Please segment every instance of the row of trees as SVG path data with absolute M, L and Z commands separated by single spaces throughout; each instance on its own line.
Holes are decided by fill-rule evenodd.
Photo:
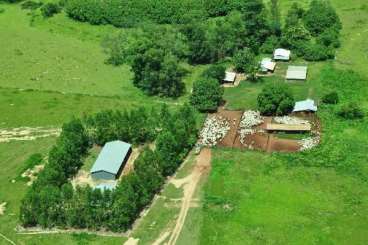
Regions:
M 104 229 L 118 232 L 127 230 L 145 207 L 150 203 L 154 195 L 159 191 L 166 176 L 173 174 L 196 141 L 197 132 L 195 111 L 191 106 L 185 106 L 174 112 L 170 112 L 164 105 L 160 111 L 147 111 L 142 108 L 131 112 L 123 112 L 111 111 L 98 113 L 83 120 L 74 120 L 64 125 L 60 138 L 49 154 L 49 161 L 27 193 L 21 204 L 20 219 L 24 226 L 60 227 L 87 228 L 97 230 Z M 69 181 L 83 164 L 83 160 L 90 146 L 94 143 L 102 144 L 108 141 L 118 139 L 139 143 L 155 141 L 156 146 L 154 152 L 146 147 L 135 162 L 134 169 L 130 174 L 124 177 L 115 190 L 111 191 L 102 191 L 88 187 L 78 187 L 74 189 Z M 143 121 L 140 125 L 129 125 Z

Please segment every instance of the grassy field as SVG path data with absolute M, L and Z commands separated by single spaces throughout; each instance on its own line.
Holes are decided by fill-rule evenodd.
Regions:
M 193 214 L 193 218 L 200 222 L 200 244 L 366 244 L 367 238 L 368 190 L 367 185 L 368 175 L 367 158 L 366 154 L 368 138 L 367 120 L 355 121 L 345 121 L 335 115 L 337 109 L 329 106 L 320 106 L 318 114 L 322 121 L 323 132 L 321 145 L 310 152 L 294 154 L 275 154 L 267 155 L 263 153 L 218 149 L 214 150 L 213 168 L 209 180 L 205 186 L 204 209 Z M 335 89 L 339 92 L 343 103 L 354 101 L 358 103 L 366 110 L 368 109 L 368 71 L 366 67 L 368 63 L 367 41 L 368 33 L 368 7 L 365 1 L 352 1 L 332 0 L 333 5 L 337 8 L 343 22 L 342 46 L 334 62 L 310 64 L 308 81 L 302 84 L 287 84 L 298 100 L 310 97 L 318 100 L 326 92 Z M 227 107 L 233 109 L 254 109 L 256 105 L 256 96 L 266 83 L 284 83 L 285 81 L 281 76 L 285 70 L 284 63 L 275 74 L 280 77 L 267 78 L 261 83 L 244 82 L 237 88 L 226 90 L 225 95 L 228 102 Z M 282 0 L 282 7 L 290 6 L 293 1 Z M 309 1 L 297 1 L 305 3 Z
M 177 244 L 366 244 L 368 225 L 368 190 L 367 183 L 368 177 L 367 156 L 368 134 L 367 121 L 349 122 L 335 117 L 333 108 L 321 106 L 319 114 L 323 123 L 322 145 L 312 152 L 289 155 L 276 154 L 268 155 L 262 153 L 215 149 L 212 172 L 203 189 L 198 190 L 196 197 L 200 198 L 199 207 L 190 210 Z M 121 109 L 167 103 L 172 106 L 186 101 L 193 82 L 204 67 L 186 67 L 192 72 L 185 79 L 187 93 L 177 100 L 173 100 L 146 96 L 131 84 L 132 75 L 128 66 L 114 67 L 103 63 L 106 58 L 100 45 L 103 36 L 119 31 L 111 26 L 95 26 L 70 20 L 62 13 L 47 20 L 37 16 L 32 19 L 31 12 L 22 10 L 16 5 L 0 5 L 5 10 L 0 17 L 0 128 L 50 126 L 58 127 L 72 117 L 105 109 Z M 368 5 L 365 0 L 331 0 L 343 20 L 342 45 L 334 62 L 309 63 L 308 81 L 304 83 L 288 83 L 297 100 L 312 97 L 318 100 L 327 90 L 338 89 L 342 94 L 342 102 L 353 100 L 358 102 L 368 111 L 367 88 L 368 66 Z M 11 182 L 17 178 L 28 156 L 37 152 L 46 154 L 55 141 L 54 137 L 29 142 L 15 142 L 0 144 L 0 203 L 7 202 L 6 214 L 0 217 L 0 232 L 17 244 L 33 245 L 44 244 L 122 244 L 127 238 L 103 237 L 85 234 L 19 235 L 14 230 L 18 222 L 19 205 L 27 187 L 24 181 Z M 151 244 L 173 221 L 179 211 L 178 207 L 163 199 L 159 199 L 132 235 L 140 239 L 141 244 Z M 225 97 L 229 109 L 255 109 L 257 95 L 267 83 L 283 83 L 287 62 L 278 67 L 275 75 L 258 83 L 243 82 L 239 87 L 226 89 Z M 163 196 L 170 198 L 181 198 L 182 192 L 169 184 L 163 192 Z M 307 0 L 279 0 L 284 11 L 294 2 L 307 4 Z M 346 82 L 345 78 L 351 75 L 333 68 L 354 70 L 355 80 Z M 178 173 L 178 177 L 185 177 L 192 166 L 188 164 Z M 296 60 L 294 64 L 307 64 L 303 61 Z M 7 244 L 0 236 L 0 244 Z

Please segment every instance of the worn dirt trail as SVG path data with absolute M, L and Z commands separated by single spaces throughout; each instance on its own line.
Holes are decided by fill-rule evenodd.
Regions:
M 33 128 L 29 127 L 19 127 L 21 128 L 4 129 L 0 129 L 0 143 L 6 143 L 12 141 L 29 141 L 34 140 L 39 138 L 43 138 L 52 136 L 56 136 L 60 135 L 61 129 L 57 128 L 41 127 L 37 127 Z
M 167 243 L 168 245 L 172 245 L 176 244 L 178 238 L 184 225 L 187 214 L 190 207 L 197 187 L 200 180 L 203 175 L 208 173 L 210 169 L 211 163 L 211 149 L 206 148 L 201 151 L 196 160 L 196 164 L 191 174 L 185 178 L 181 180 L 173 180 L 172 183 L 178 187 L 178 183 L 184 190 L 184 195 L 182 201 L 180 212 L 178 217 L 174 228 L 171 233 L 169 240 Z

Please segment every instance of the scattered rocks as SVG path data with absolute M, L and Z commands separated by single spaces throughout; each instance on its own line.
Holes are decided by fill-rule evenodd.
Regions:
M 240 122 L 239 127 L 240 140 L 243 145 L 245 144 L 245 139 L 247 135 L 250 135 L 255 133 L 259 131 L 253 128 L 263 123 L 264 121 L 261 115 L 260 116 L 260 112 L 248 110 L 244 112 Z
M 230 129 L 230 125 L 228 121 L 223 117 L 219 116 L 209 116 L 206 120 L 203 128 L 200 134 L 200 144 L 204 146 L 214 146 L 225 137 L 227 133 Z
M 316 137 L 312 137 L 306 138 L 301 140 L 300 143 L 301 146 L 300 151 L 306 151 L 311 149 L 315 147 L 319 144 L 320 139 L 317 135 Z

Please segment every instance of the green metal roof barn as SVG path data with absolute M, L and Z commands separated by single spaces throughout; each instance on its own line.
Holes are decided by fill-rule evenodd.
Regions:
M 119 141 L 113 141 L 105 144 L 105 145 L 99 155 L 91 170 L 91 175 L 93 179 L 106 179 L 110 180 L 117 179 L 119 175 L 124 167 L 131 153 L 132 149 L 131 145 L 125 142 Z

